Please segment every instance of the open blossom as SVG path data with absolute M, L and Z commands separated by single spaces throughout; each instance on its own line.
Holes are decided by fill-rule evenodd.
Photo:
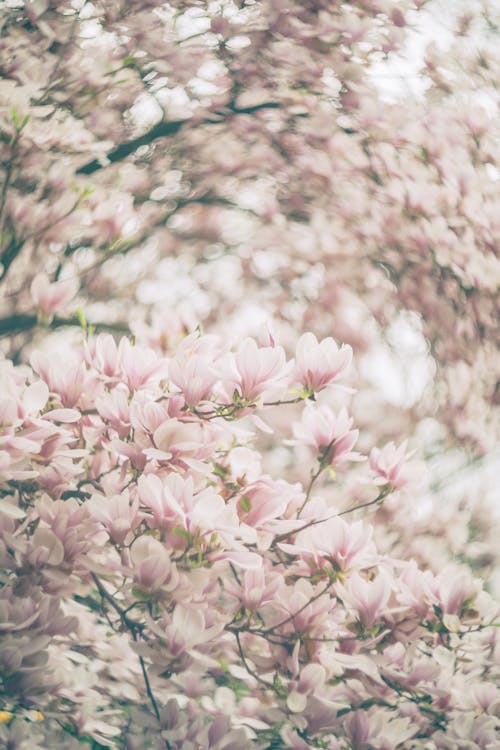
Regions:
M 120 494 L 109 497 L 95 494 L 86 506 L 89 510 L 91 515 L 97 520 L 101 522 L 108 532 L 110 536 L 116 543 L 121 544 L 131 541 L 132 532 L 139 523 L 138 510 L 139 503 L 137 498 L 130 501 L 129 492 L 125 491 Z
M 408 463 L 408 459 L 412 456 L 414 452 L 406 452 L 407 446 L 407 441 L 405 441 L 397 448 L 393 441 L 388 443 L 381 449 L 376 447 L 372 448 L 369 458 L 370 467 L 375 475 L 374 484 L 388 484 L 395 489 L 400 489 L 406 486 L 411 482 L 415 475 L 417 467 L 414 464 Z
M 280 584 L 280 575 L 273 575 L 262 566 L 258 568 L 245 570 L 239 575 L 239 582 L 233 581 L 226 583 L 226 591 L 232 596 L 236 598 L 242 607 L 251 611 L 256 612 L 265 605 L 273 602 L 276 591 Z
M 326 670 L 322 665 L 315 663 L 310 663 L 305 666 L 300 673 L 299 679 L 292 682 L 290 686 L 292 688 L 287 698 L 287 707 L 294 713 L 300 713 L 306 708 L 307 704 L 308 696 L 323 688 L 326 678 Z
M 177 657 L 184 653 L 189 652 L 197 646 L 209 642 L 221 632 L 223 624 L 219 622 L 209 625 L 209 616 L 198 608 L 187 604 L 179 603 L 175 608 L 171 619 L 163 631 L 161 627 L 162 622 L 154 626 L 154 631 L 164 638 L 168 646 L 168 651 L 173 657 Z
M 225 389 L 227 398 L 232 399 L 234 389 L 244 400 L 253 401 L 265 392 L 283 383 L 287 372 L 285 352 L 281 346 L 275 346 L 259 347 L 253 339 L 246 338 L 239 346 L 235 354 L 227 360 L 227 368 Z
M 384 570 L 380 570 L 377 576 L 372 580 L 367 580 L 355 572 L 350 575 L 348 580 L 342 593 L 343 600 L 354 609 L 359 620 L 366 628 L 370 628 L 382 614 L 390 596 L 391 592 L 391 582 L 388 575 Z
M 181 390 L 187 405 L 192 407 L 197 405 L 201 401 L 209 398 L 215 383 L 219 377 L 208 357 L 194 353 L 189 355 L 181 355 L 174 358 L 169 362 L 169 376 L 172 382 Z
M 304 579 L 300 579 L 291 587 L 280 587 L 275 594 L 274 607 L 277 611 L 274 616 L 277 624 L 282 623 L 278 628 L 284 632 L 294 631 L 311 636 L 321 632 L 331 615 L 332 611 L 335 607 L 335 600 L 324 594 L 318 595 L 318 590 L 314 588 L 310 582 Z
M 306 391 L 319 392 L 329 385 L 347 370 L 352 360 L 352 347 L 344 344 L 339 349 L 333 338 L 329 337 L 319 342 L 313 333 L 308 332 L 302 335 L 297 344 L 295 356 L 295 365 L 293 377 Z
M 162 587 L 169 591 L 173 590 L 178 585 L 179 577 L 176 567 L 172 562 L 169 554 L 165 547 L 157 540 L 148 536 L 140 536 L 131 546 L 130 555 L 134 578 L 138 585 L 146 591 L 155 591 Z
M 56 357 L 50 353 L 35 351 L 30 358 L 31 365 L 51 391 L 58 396 L 63 406 L 68 407 L 74 407 L 85 390 L 93 392 L 93 379 L 86 370 L 85 364 L 73 353 L 67 353 L 63 368 Z
M 153 437 L 154 447 L 144 449 L 144 453 L 148 458 L 157 460 L 162 462 L 167 461 L 175 462 L 195 460 L 199 461 L 209 456 L 213 447 L 214 437 L 206 424 L 197 422 L 184 422 L 177 419 L 170 419 L 162 423 L 154 432 Z
M 304 409 L 300 423 L 294 423 L 293 430 L 296 441 L 311 446 L 324 455 L 325 460 L 332 464 L 350 460 L 357 460 L 361 458 L 360 454 L 352 450 L 358 438 L 359 430 L 350 430 L 354 420 L 348 415 L 347 410 L 343 407 L 337 415 L 326 405 L 317 406 L 309 403 Z
M 446 615 L 456 615 L 460 616 L 463 606 L 466 602 L 471 603 L 475 600 L 477 595 L 480 591 L 481 585 L 479 581 L 472 578 L 471 574 L 467 569 L 452 565 L 450 565 L 436 576 L 432 585 L 432 592 L 438 605 Z
M 372 528 L 359 521 L 350 524 L 338 517 L 333 517 L 298 532 L 293 544 L 283 543 L 278 546 L 291 555 L 297 556 L 305 561 L 314 568 L 321 569 L 329 564 L 333 564 L 334 568 L 343 572 L 352 569 L 361 569 L 369 567 L 376 561 L 375 546 L 371 540 L 372 534 Z
M 248 532 L 255 531 L 258 548 L 263 549 L 269 546 L 274 536 L 279 534 L 289 532 L 303 524 L 300 520 L 283 518 L 290 504 L 294 503 L 297 498 L 297 488 L 282 481 L 274 481 L 264 476 L 262 479 L 246 487 L 244 493 L 238 503 L 238 513 L 241 521 L 248 527 Z
M 77 279 L 69 279 L 63 281 L 51 282 L 46 274 L 42 272 L 36 275 L 32 282 L 30 289 L 32 299 L 34 304 L 45 317 L 51 318 L 55 313 L 63 308 L 75 295 L 79 286 Z

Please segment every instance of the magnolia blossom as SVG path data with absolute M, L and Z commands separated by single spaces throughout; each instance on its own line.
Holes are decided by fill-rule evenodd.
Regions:
M 374 546 L 371 541 L 372 529 L 359 521 L 349 524 L 339 517 L 334 517 L 313 525 L 297 533 L 293 545 L 283 543 L 279 546 L 285 551 L 293 555 L 298 555 L 315 568 L 321 569 L 328 564 L 332 564 L 336 570 L 344 572 L 354 568 L 362 569 L 369 567 L 374 559 Z
M 391 591 L 391 581 L 385 572 L 381 570 L 374 580 L 367 580 L 363 578 L 357 573 L 353 573 L 350 577 L 342 595 L 344 599 L 355 611 L 360 622 L 368 629 L 380 618 L 387 604 Z
M 174 589 L 178 582 L 178 573 L 165 547 L 157 540 L 151 537 L 142 536 L 133 543 L 130 553 L 133 570 L 134 578 L 139 586 L 147 591 L 154 591 L 163 586 L 168 590 Z
M 39 273 L 34 277 L 30 288 L 32 300 L 36 308 L 41 312 L 43 316 L 50 319 L 54 314 L 66 306 L 69 301 L 73 298 L 78 290 L 79 286 L 77 279 L 70 279 L 63 281 L 59 281 L 52 283 L 46 273 Z
M 87 506 L 92 516 L 101 522 L 108 532 L 111 538 L 118 544 L 123 544 L 132 539 L 132 533 L 140 521 L 138 514 L 138 500 L 136 497 L 131 503 L 128 491 L 124 491 L 122 494 L 109 497 L 101 495 L 94 494 Z
M 263 566 L 254 570 L 246 570 L 242 573 L 238 585 L 235 581 L 226 583 L 226 590 L 239 601 L 242 607 L 253 612 L 256 612 L 267 604 L 271 604 L 274 600 L 275 593 L 280 584 L 280 580 L 279 576 L 272 576 Z
M 188 406 L 195 406 L 210 397 L 214 385 L 219 377 L 213 365 L 208 358 L 197 354 L 193 354 L 189 356 L 183 356 L 170 360 L 169 365 L 169 374 L 172 381 L 182 392 Z
M 379 485 L 384 484 L 389 484 L 395 489 L 400 489 L 408 485 L 414 477 L 417 469 L 416 465 L 407 463 L 415 451 L 406 453 L 407 445 L 407 441 L 404 441 L 397 449 L 393 442 L 389 442 L 381 450 L 375 447 L 371 450 L 369 458 L 370 467 L 375 475 L 374 483 Z
M 354 419 L 348 416 L 347 410 L 343 407 L 337 415 L 326 405 L 319 406 L 307 404 L 303 412 L 301 422 L 294 424 L 293 431 L 297 442 L 304 443 L 316 449 L 324 461 L 332 464 L 361 459 L 360 454 L 352 450 L 358 438 L 359 430 L 350 430 Z
M 228 371 L 226 379 L 242 398 L 248 401 L 253 401 L 267 391 L 283 383 L 287 371 L 285 367 L 286 358 L 283 348 L 278 346 L 259 347 L 253 339 L 245 339 L 239 346 L 234 356 L 228 360 Z M 227 398 L 232 398 L 233 393 L 229 391 L 226 385 Z
M 321 391 L 346 371 L 352 360 L 352 347 L 344 344 L 339 349 L 333 338 L 329 337 L 324 339 L 319 342 L 313 333 L 308 332 L 302 335 L 296 346 L 295 359 L 294 379 L 307 391 L 312 393 Z
M 432 44 L 425 0 L 200 2 L 39 0 L 3 3 L 0 39 L 0 336 L 0 746 L 28 750 L 106 747 L 231 750 L 286 747 L 295 750 L 494 750 L 500 730 L 495 666 L 499 655 L 498 607 L 493 598 L 498 536 L 487 460 L 478 472 L 458 467 L 465 450 L 474 458 L 497 443 L 498 211 L 498 61 L 494 41 L 496 5 L 488 0 L 447 15 L 447 45 Z M 405 437 L 429 457 L 430 472 L 449 462 L 425 499 L 415 482 L 412 497 L 388 498 L 422 472 L 411 464 Z M 415 43 L 422 52 L 411 98 L 387 72 Z M 380 493 L 368 492 L 354 461 L 358 444 L 370 457 L 370 474 Z M 344 386 L 353 350 L 357 361 Z M 75 291 L 82 313 L 71 307 Z

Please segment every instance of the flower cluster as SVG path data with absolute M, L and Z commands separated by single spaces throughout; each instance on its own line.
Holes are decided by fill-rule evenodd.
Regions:
M 358 516 L 365 505 L 383 506 L 386 497 L 409 484 L 407 445 L 371 449 L 369 477 L 353 448 L 358 436 L 345 404 L 338 412 L 309 400 L 336 383 L 351 358 L 330 339 L 300 338 L 293 360 L 275 340 L 271 347 L 248 338 L 231 349 L 215 336 L 191 335 L 166 357 L 125 338 L 117 344 L 109 335 L 90 336 L 70 352 L 33 353 L 33 369 L 1 363 L 5 396 L 1 406 L 2 472 L 0 510 L 0 645 L 2 718 L 4 738 L 20 737 L 27 727 L 55 747 L 71 747 L 72 737 L 109 746 L 154 747 L 158 735 L 167 748 L 325 747 L 390 749 L 435 747 L 444 750 L 466 721 L 470 735 L 490 739 L 498 728 L 494 662 L 499 650 L 494 625 L 498 607 L 467 570 L 452 566 L 438 575 L 378 550 L 370 522 Z M 310 453 L 310 478 L 307 488 L 262 473 L 255 431 L 279 410 L 304 409 L 292 433 L 271 438 Z M 373 496 L 360 505 L 349 488 L 339 503 L 331 467 Z M 53 365 L 57 357 L 68 359 L 67 376 Z M 194 379 L 182 378 L 185 366 Z M 56 725 L 68 740 L 54 734 Z

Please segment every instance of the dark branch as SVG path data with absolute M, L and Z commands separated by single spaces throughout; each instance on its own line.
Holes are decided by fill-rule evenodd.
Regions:
M 39 321 L 35 314 L 24 313 L 19 313 L 0 319 L 0 337 L 11 335 L 25 331 L 30 330 L 38 325 Z M 119 333 L 129 333 L 129 328 L 125 323 L 117 322 L 115 323 L 111 322 L 109 323 L 90 323 L 89 325 L 97 330 L 113 331 Z M 53 329 L 69 326 L 81 327 L 81 321 L 75 316 L 70 318 L 65 318 L 55 317 L 51 322 L 49 327 Z
M 160 122 L 146 133 L 116 147 L 104 157 L 103 161 L 95 159 L 79 168 L 75 174 L 91 174 L 104 168 L 107 164 L 121 161 L 134 152 L 141 146 L 148 145 L 160 138 L 176 135 L 186 124 L 192 123 L 194 125 L 218 124 L 226 118 L 236 114 L 252 114 L 264 109 L 275 109 L 280 107 L 279 102 L 268 102 L 241 109 L 233 105 L 220 112 L 214 112 L 212 117 L 200 121 L 193 118 L 168 122 Z

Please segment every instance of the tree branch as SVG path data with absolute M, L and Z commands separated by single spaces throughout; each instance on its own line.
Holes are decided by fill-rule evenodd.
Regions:
M 193 117 L 169 122 L 160 122 L 144 134 L 117 146 L 105 156 L 103 160 L 95 159 L 76 170 L 76 174 L 82 174 L 89 175 L 104 168 L 109 163 L 115 163 L 123 160 L 143 145 L 148 145 L 158 139 L 174 135 L 182 129 L 185 125 L 190 123 L 194 125 L 218 124 L 226 118 L 236 114 L 251 114 L 266 109 L 276 109 L 280 107 L 279 102 L 263 102 L 265 103 L 244 108 L 238 108 L 232 104 L 220 112 L 214 112 L 212 117 L 206 118 L 200 121 Z
M 37 315 L 30 313 L 18 313 L 4 318 L 0 318 L 0 338 L 33 329 L 38 325 L 39 321 Z M 129 328 L 125 323 L 119 322 L 102 323 L 98 322 L 88 324 L 96 330 L 112 331 L 126 334 L 130 332 Z M 78 317 L 74 316 L 68 318 L 56 317 L 50 323 L 49 328 L 55 329 L 67 326 L 72 326 L 81 327 L 81 323 Z

